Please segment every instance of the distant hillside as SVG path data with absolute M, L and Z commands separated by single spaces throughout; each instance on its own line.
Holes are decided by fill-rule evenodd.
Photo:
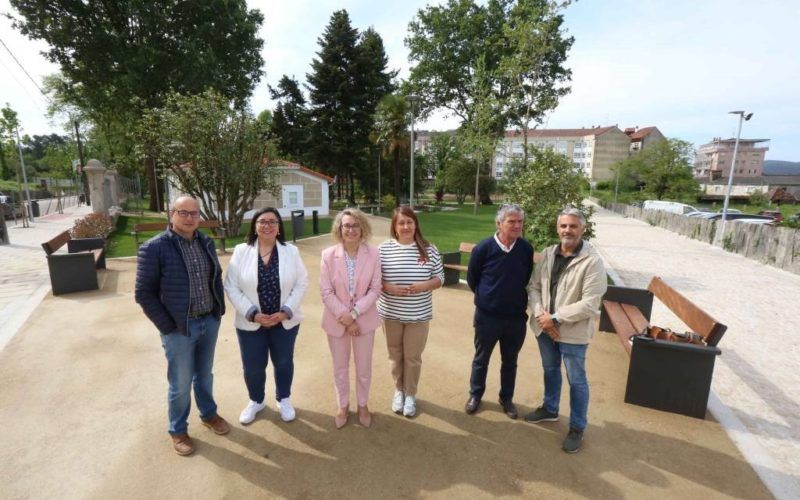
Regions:
M 763 172 L 764 175 L 800 175 L 800 162 L 796 162 L 773 160 L 765 160 Z

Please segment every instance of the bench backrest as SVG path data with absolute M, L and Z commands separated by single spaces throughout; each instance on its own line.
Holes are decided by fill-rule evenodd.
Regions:
M 693 331 L 704 338 L 707 345 L 716 346 L 726 331 L 727 326 L 717 321 L 681 294 L 668 285 L 660 277 L 653 277 L 647 289 L 664 304 Z
M 42 246 L 47 255 L 51 255 L 64 245 L 71 240 L 70 231 L 66 230 L 61 233 L 52 239 L 47 242 L 43 243 Z

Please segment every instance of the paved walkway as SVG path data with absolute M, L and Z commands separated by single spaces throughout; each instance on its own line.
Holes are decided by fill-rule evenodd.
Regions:
M 53 213 L 37 217 L 29 227 L 23 227 L 21 221 L 16 225 L 14 220 L 6 221 L 10 241 L 10 245 L 0 245 L 0 351 L 28 318 L 50 290 L 50 282 L 45 252 L 40 245 L 62 232 L 73 227 L 75 219 L 82 218 L 93 210 L 89 206 L 83 205 L 79 207 L 74 205 L 63 208 L 63 214 Z M 52 204 L 41 202 L 42 208 L 47 208 Z M 66 252 L 66 247 L 59 251 Z
M 593 220 L 596 225 L 596 246 L 627 287 L 646 287 L 652 275 L 659 276 L 729 328 L 719 345 L 723 353 L 716 362 L 710 408 L 777 496 L 798 498 L 800 490 L 800 352 L 798 309 L 800 302 L 800 276 L 759 263 L 710 245 L 678 235 L 667 230 L 598 207 Z M 653 322 L 661 326 L 686 329 L 664 306 L 658 303 L 653 312 Z
M 561 421 L 537 426 L 507 419 L 494 399 L 499 387 L 499 353 L 491 364 L 484 403 L 476 416 L 464 415 L 472 353 L 472 295 L 461 285 L 434 292 L 434 317 L 424 359 L 417 418 L 407 419 L 389 412 L 393 389 L 382 333 L 376 336 L 370 404 L 375 416 L 369 431 L 352 422 L 340 431 L 333 426 L 335 404 L 330 353 L 319 323 L 323 306 L 317 289 L 320 250 L 332 243 L 328 235 L 297 242 L 310 275 L 310 287 L 302 305 L 305 318 L 296 345 L 296 365 L 292 398 L 299 414 L 295 423 L 281 423 L 273 402 L 251 426 L 240 426 L 235 420 L 247 399 L 231 311 L 223 319 L 215 359 L 215 394 L 221 413 L 234 424 L 229 436 L 217 436 L 198 424 L 196 409 L 190 415 L 190 429 L 198 450 L 192 457 L 179 457 L 172 452 L 166 432 L 166 384 L 164 355 L 156 332 L 133 300 L 135 259 L 108 259 L 108 270 L 100 272 L 101 290 L 46 297 L 0 354 L 0 470 L 1 498 L 149 498 L 226 497 L 457 498 L 536 497 L 575 498 L 770 498 L 770 493 L 721 427 L 713 418 L 703 421 L 622 403 L 628 360 L 614 335 L 597 334 L 586 363 L 592 385 L 589 425 L 583 450 L 577 456 L 563 453 L 559 446 L 568 428 L 566 389 L 562 396 Z M 538 406 L 542 397 L 541 367 L 536 343 L 530 337 L 521 350 L 515 401 L 523 414 Z M 375 243 L 387 237 L 387 221 L 374 219 Z M 34 254 L 37 265 L 45 267 L 44 258 Z M 268 394 L 274 389 L 269 371 Z M 226 267 L 229 254 L 220 258 Z

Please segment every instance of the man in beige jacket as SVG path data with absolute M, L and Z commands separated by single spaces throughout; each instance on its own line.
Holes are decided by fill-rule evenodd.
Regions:
M 570 430 L 563 443 L 563 450 L 571 454 L 579 451 L 587 421 L 589 397 L 589 386 L 585 369 L 586 353 L 590 339 L 595 331 L 599 305 L 607 287 L 606 273 L 600 256 L 590 244 L 582 239 L 586 224 L 583 214 L 577 209 L 568 207 L 559 214 L 557 221 L 557 232 L 561 243 L 545 249 L 542 260 L 536 266 L 528 287 L 529 305 L 532 311 L 530 325 L 537 338 L 543 365 L 545 391 L 542 405 L 524 418 L 533 423 L 558 420 L 559 406 L 562 382 L 561 365 L 563 359 L 570 387 Z

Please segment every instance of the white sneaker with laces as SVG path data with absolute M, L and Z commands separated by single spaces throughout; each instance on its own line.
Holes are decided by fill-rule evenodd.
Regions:
M 256 414 L 263 410 L 266 406 L 265 402 L 257 403 L 251 400 L 250 400 L 248 404 L 245 409 L 241 413 L 239 419 L 240 423 L 244 424 L 248 424 L 254 421 Z
M 416 413 L 416 400 L 415 396 L 409 396 L 411 395 L 405 397 L 405 401 L 403 407 L 403 415 L 406 417 L 413 417 Z
M 404 404 L 404 394 L 402 391 L 396 390 L 393 399 L 392 404 L 392 408 L 391 406 L 393 412 L 398 414 L 402 413 Z
M 280 412 L 281 418 L 284 422 L 288 422 L 293 421 L 296 417 L 296 413 L 291 403 L 290 398 L 285 398 L 280 400 L 277 405 Z

